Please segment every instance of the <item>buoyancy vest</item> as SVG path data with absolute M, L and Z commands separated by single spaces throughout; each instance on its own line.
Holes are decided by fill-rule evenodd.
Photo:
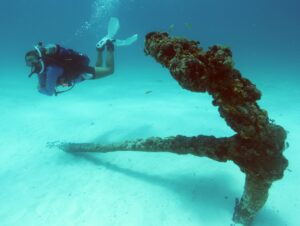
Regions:
M 70 82 L 82 74 L 88 72 L 88 71 L 90 60 L 88 56 L 84 54 L 74 51 L 75 50 L 65 48 L 59 45 L 56 45 L 56 50 L 54 53 L 48 54 L 45 53 L 47 51 L 42 51 L 44 52 L 42 59 L 47 67 L 47 65 L 49 65 L 53 64 L 61 67 L 65 70 L 64 71 L 63 75 L 61 76 L 65 82 Z

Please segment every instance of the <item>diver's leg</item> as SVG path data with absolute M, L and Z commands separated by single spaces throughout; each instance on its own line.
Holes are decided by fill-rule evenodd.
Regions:
M 114 50 L 112 49 L 107 48 L 106 64 L 106 67 L 110 70 L 111 74 L 114 72 Z
M 114 47 L 112 43 L 108 44 L 107 45 L 107 50 L 105 66 L 101 66 L 102 64 L 102 52 L 100 58 L 99 57 L 100 53 L 98 53 L 97 63 L 96 64 L 95 71 L 95 75 L 94 79 L 102 78 L 111 74 L 114 72 Z
M 104 49 L 97 49 L 97 56 L 96 63 L 96 67 L 101 67 L 103 63 L 103 53 Z

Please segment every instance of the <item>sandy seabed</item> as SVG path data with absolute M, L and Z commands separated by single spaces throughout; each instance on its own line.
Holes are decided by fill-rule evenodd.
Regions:
M 0 85 L 0 107 L 1 111 L 0 128 L 0 226 L 44 225 L 49 226 L 167 226 L 230 226 L 236 197 L 241 197 L 243 189 L 244 176 L 232 162 L 222 163 L 189 155 L 182 156 L 166 153 L 120 152 L 101 154 L 70 154 L 57 149 L 47 147 L 47 142 L 57 141 L 72 142 L 98 142 L 107 143 L 154 136 L 162 137 L 180 134 L 189 136 L 200 135 L 231 136 L 233 132 L 220 117 L 216 109 L 211 104 L 211 97 L 206 94 L 193 93 L 182 89 L 170 76 L 166 69 L 157 67 L 157 69 L 141 67 L 135 70 L 128 68 L 121 68 L 112 76 L 101 80 L 89 81 L 79 84 L 71 91 L 56 97 L 49 97 L 38 94 L 35 88 L 35 80 L 20 82 L 4 79 Z M 283 180 L 274 183 L 267 203 L 256 219 L 254 226 L 297 226 L 300 220 L 298 213 L 300 198 L 298 194 L 300 188 L 298 179 L 300 174 L 298 146 L 300 101 L 300 92 L 296 83 L 292 81 L 273 80 L 272 85 L 257 79 L 258 87 L 263 93 L 263 97 L 259 104 L 269 112 L 269 116 L 289 131 L 288 138 L 289 148 L 284 152 L 290 163 Z

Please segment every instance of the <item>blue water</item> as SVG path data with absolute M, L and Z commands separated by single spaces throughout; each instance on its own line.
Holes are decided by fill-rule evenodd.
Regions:
M 58 0 L 38 2 L 34 1 L 16 0 L 18 1 L 3 1 L 1 9 L 1 59 L 7 59 L 7 55 L 11 58 L 18 60 L 25 50 L 30 49 L 32 45 L 38 41 L 62 43 L 74 48 L 82 50 L 92 54 L 95 41 L 105 34 L 106 25 L 110 16 L 118 16 L 123 23 L 119 35 L 125 35 L 135 32 L 140 34 L 140 40 L 135 50 L 140 52 L 143 44 L 143 36 L 150 31 L 167 31 L 170 25 L 174 25 L 173 34 L 201 41 L 205 47 L 217 43 L 231 45 L 239 61 L 243 62 L 245 58 L 273 58 L 284 63 L 292 61 L 299 63 L 295 59 L 299 54 L 300 48 L 298 42 L 300 36 L 298 26 L 299 17 L 298 13 L 299 5 L 298 0 L 290 0 L 284 4 L 280 0 L 270 1 L 261 1 L 257 0 L 244 2 L 237 0 L 232 0 L 224 2 L 219 0 L 208 1 L 200 0 L 176 1 L 172 0 L 154 1 L 107 0 L 99 1 L 88 0 L 84 2 L 77 0 L 67 0 L 63 2 Z M 81 29 L 85 22 L 92 23 L 88 30 Z M 135 54 L 129 54 L 133 58 L 142 58 L 136 51 Z M 75 35 L 79 31 L 80 35 Z M 189 29 L 186 24 L 190 25 Z
M 2 116 L 0 123 L 0 225 L 71 225 L 123 226 L 182 225 L 229 226 L 235 198 L 241 195 L 243 180 L 240 173 L 232 164 L 226 167 L 202 158 L 159 155 L 109 154 L 100 160 L 89 157 L 80 160 L 46 148 L 44 143 L 55 140 L 63 140 L 75 142 L 106 142 L 150 136 L 168 136 L 178 134 L 190 135 L 205 134 L 220 136 L 227 136 L 233 133 L 219 117 L 217 110 L 211 106 L 209 97 L 205 94 L 195 94 L 180 88 L 167 71 L 143 52 L 144 36 L 150 31 L 166 31 L 173 35 L 199 41 L 204 49 L 215 44 L 228 45 L 232 50 L 235 64 L 242 74 L 256 84 L 263 94 L 260 105 L 269 111 L 270 117 L 289 131 L 288 141 L 291 147 L 285 152 L 290 162 L 289 169 L 282 181 L 275 183 L 268 202 L 255 224 L 257 226 L 296 226 L 300 220 L 297 214 L 300 204 L 297 194 L 300 185 L 296 178 L 300 176 L 298 139 L 300 120 L 300 43 L 299 15 L 300 4 L 299 0 L 254 0 L 250 1 L 232 0 L 81 0 L 18 0 L 14 1 L 2 0 L 0 11 L 0 79 L 0 109 Z M 36 78 L 27 79 L 28 69 L 25 65 L 24 54 L 40 41 L 59 44 L 88 54 L 94 63 L 96 57 L 95 44 L 106 34 L 107 24 L 111 16 L 119 18 L 121 25 L 117 38 L 125 38 L 135 33 L 139 35 L 138 41 L 129 47 L 116 48 L 116 70 L 113 76 L 96 82 L 84 82 L 68 93 L 58 97 L 44 97 L 36 91 Z M 82 205 L 86 200 L 97 203 L 86 212 Z M 66 200 L 67 189 L 74 190 L 78 197 Z M 68 211 L 62 217 L 56 209 L 65 205 Z M 108 197 L 89 196 L 100 190 Z M 160 192 L 159 187 L 168 188 Z M 228 201 L 224 201 L 224 196 L 228 197 Z

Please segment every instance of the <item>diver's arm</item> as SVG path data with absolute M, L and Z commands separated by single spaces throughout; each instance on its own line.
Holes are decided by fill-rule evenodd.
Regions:
M 56 86 L 58 78 L 63 74 L 63 69 L 60 67 L 54 66 L 50 66 L 46 68 L 45 79 L 46 82 L 45 82 L 44 86 L 39 87 L 39 92 L 45 95 L 52 96 L 56 91 Z

